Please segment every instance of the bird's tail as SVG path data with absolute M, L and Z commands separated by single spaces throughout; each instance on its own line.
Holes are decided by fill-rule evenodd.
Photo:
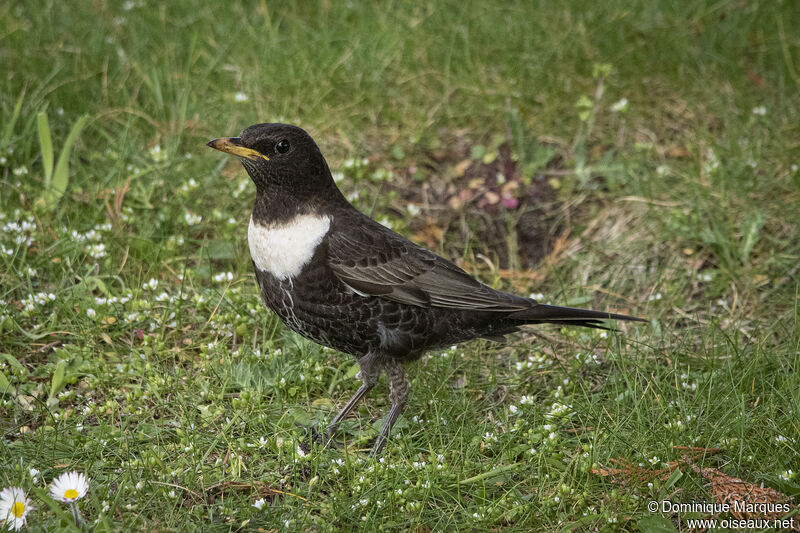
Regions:
M 515 312 L 507 316 L 513 319 L 519 320 L 531 324 L 548 323 L 581 326 L 602 329 L 610 329 L 603 324 L 604 320 L 647 321 L 644 319 L 627 315 L 576 308 L 557 306 L 537 303 L 533 307 Z

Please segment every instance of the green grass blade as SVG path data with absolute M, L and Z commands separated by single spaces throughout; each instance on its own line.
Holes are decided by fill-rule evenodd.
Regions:
M 44 183 L 45 191 L 50 188 L 52 180 L 54 155 L 51 134 L 47 114 L 44 112 L 39 112 L 37 116 L 38 131 L 44 174 Z
M 656 515 L 646 516 L 638 521 L 637 526 L 642 533 L 677 533 L 677 530 L 672 522 L 665 517 Z
M 503 465 L 494 469 L 471 477 L 466 479 L 461 480 L 457 483 L 460 485 L 467 485 L 475 483 L 498 475 L 518 467 L 519 465 L 518 463 L 509 464 Z
M 741 250 L 741 261 L 745 264 L 749 262 L 750 255 L 754 247 L 758 241 L 760 232 L 765 222 L 764 214 L 759 211 L 757 211 L 748 221 L 745 228 L 743 242 Z
M 24 367 L 16 358 L 9 354 L 5 353 L 0 353 L 0 360 L 5 359 L 8 364 L 12 367 L 13 372 L 17 373 L 24 372 Z
M 10 118 L 6 123 L 3 132 L 2 139 L 0 139 L 0 147 L 4 147 L 8 146 L 15 126 L 20 114 L 23 101 L 24 101 L 25 91 L 23 89 L 15 104 L 14 109 Z
M 64 193 L 68 184 L 69 178 L 69 161 L 71 152 L 75 142 L 80 134 L 88 119 L 88 115 L 82 115 L 73 126 L 66 140 L 58 160 L 53 177 L 52 188 L 53 192 L 52 203 L 47 207 L 52 208 L 58 202 Z
M 9 393 L 13 395 L 16 394 L 16 389 L 11 385 L 9 380 L 4 373 L 0 371 L 0 394 Z
M 65 371 L 67 364 L 67 360 L 60 360 L 57 364 L 51 382 L 51 386 L 50 390 L 49 397 L 52 398 L 61 390 L 64 384 Z

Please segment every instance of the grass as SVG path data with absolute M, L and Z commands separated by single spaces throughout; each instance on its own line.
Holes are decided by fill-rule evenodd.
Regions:
M 647 512 L 647 500 L 712 501 L 713 484 L 682 460 L 687 445 L 704 449 L 691 463 L 795 497 L 800 496 L 800 311 L 800 180 L 799 13 L 791 2 L 518 2 L 362 3 L 306 2 L 215 6 L 185 0 L 160 4 L 134 0 L 122 3 L 17 2 L 0 5 L 0 54 L 7 66 L 0 87 L 0 402 L 0 486 L 24 486 L 38 508 L 27 517 L 32 529 L 70 530 L 68 510 L 48 502 L 43 485 L 66 470 L 84 471 L 91 479 L 90 494 L 79 506 L 90 530 L 469 530 L 687 530 L 687 515 Z M 409 368 L 413 396 L 380 462 L 368 461 L 366 452 L 389 405 L 382 384 L 338 434 L 347 447 L 307 448 L 309 425 L 323 426 L 358 386 L 353 359 L 298 338 L 262 308 L 252 274 L 244 230 L 255 190 L 239 166 L 202 146 L 211 137 L 234 134 L 253 122 L 277 120 L 300 124 L 314 135 L 356 206 L 411 236 L 429 216 L 429 243 L 492 285 L 557 302 L 634 313 L 650 320 L 615 333 L 545 328 L 519 335 L 506 346 L 480 341 L 435 353 Z M 522 192 L 546 184 L 554 191 L 556 248 L 530 270 L 521 270 L 513 231 L 500 239 L 509 256 L 502 270 L 479 259 L 499 254 L 472 231 L 487 218 L 512 229 L 531 205 L 493 211 L 446 201 L 469 188 L 458 165 L 490 164 L 508 141 Z M 37 123 L 38 113 L 48 113 L 54 154 L 60 154 L 73 124 L 89 117 L 73 149 L 64 196 L 47 191 Z M 634 466 L 607 477 L 616 459 Z

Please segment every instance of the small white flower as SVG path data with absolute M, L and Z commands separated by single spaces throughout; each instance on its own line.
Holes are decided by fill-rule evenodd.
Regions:
M 91 244 L 86 247 L 86 251 L 88 255 L 95 259 L 100 259 L 106 256 L 107 254 L 105 246 L 103 243 L 97 243 L 95 244 Z
M 213 277 L 214 281 L 218 282 L 231 281 L 233 280 L 233 276 L 232 272 L 221 272 L 219 273 L 214 275 Z
M 253 508 L 254 506 L 257 510 L 261 510 L 265 504 L 266 503 L 264 498 L 257 499 L 252 505 Z
M 714 151 L 712 149 L 708 149 L 705 154 L 704 169 L 708 172 L 713 172 L 719 168 L 720 162 Z
M 87 317 L 91 318 L 95 318 L 96 316 L 96 311 L 92 308 L 88 308 L 86 311 Z
M 188 181 L 181 186 L 181 191 L 187 192 L 190 190 L 197 188 L 198 184 L 196 180 L 194 178 L 190 178 Z
M 764 106 L 757 106 L 752 109 L 752 114 L 761 116 L 765 116 L 767 112 L 766 107 Z
M 246 102 L 249 100 L 249 96 L 246 93 L 242 92 L 236 92 L 234 96 L 234 101 L 239 102 Z
M 653 465 L 655 465 L 659 463 L 660 461 L 660 459 L 656 456 L 654 456 L 648 460 Z
M 520 404 L 525 405 L 533 405 L 535 401 L 533 397 L 531 396 L 523 395 L 520 399 Z
M 624 97 L 618 101 L 611 105 L 610 110 L 613 112 L 623 112 L 627 110 L 628 106 L 628 99 Z
M 202 216 L 201 215 L 197 215 L 190 212 L 186 212 L 184 216 L 185 222 L 188 223 L 186 224 L 191 226 L 199 224 L 202 220 Z
M 31 510 L 30 501 L 20 487 L 9 487 L 0 491 L 0 526 L 4 526 L 8 529 L 20 530 L 26 523 L 26 514 Z
M 154 162 L 160 162 L 164 161 L 167 157 L 167 153 L 159 146 L 161 145 L 156 144 L 149 150 L 149 154 L 151 158 Z
M 84 474 L 72 471 L 63 474 L 54 480 L 49 487 L 51 495 L 53 498 L 64 503 L 68 503 L 75 502 L 83 498 L 87 494 L 89 487 L 89 481 Z

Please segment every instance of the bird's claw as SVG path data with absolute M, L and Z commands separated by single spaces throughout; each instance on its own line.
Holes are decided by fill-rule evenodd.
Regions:
M 333 439 L 333 433 L 327 430 L 320 430 L 315 426 L 311 426 L 308 428 L 310 435 L 310 442 L 322 447 L 332 446 L 336 448 L 341 448 L 340 444 Z

